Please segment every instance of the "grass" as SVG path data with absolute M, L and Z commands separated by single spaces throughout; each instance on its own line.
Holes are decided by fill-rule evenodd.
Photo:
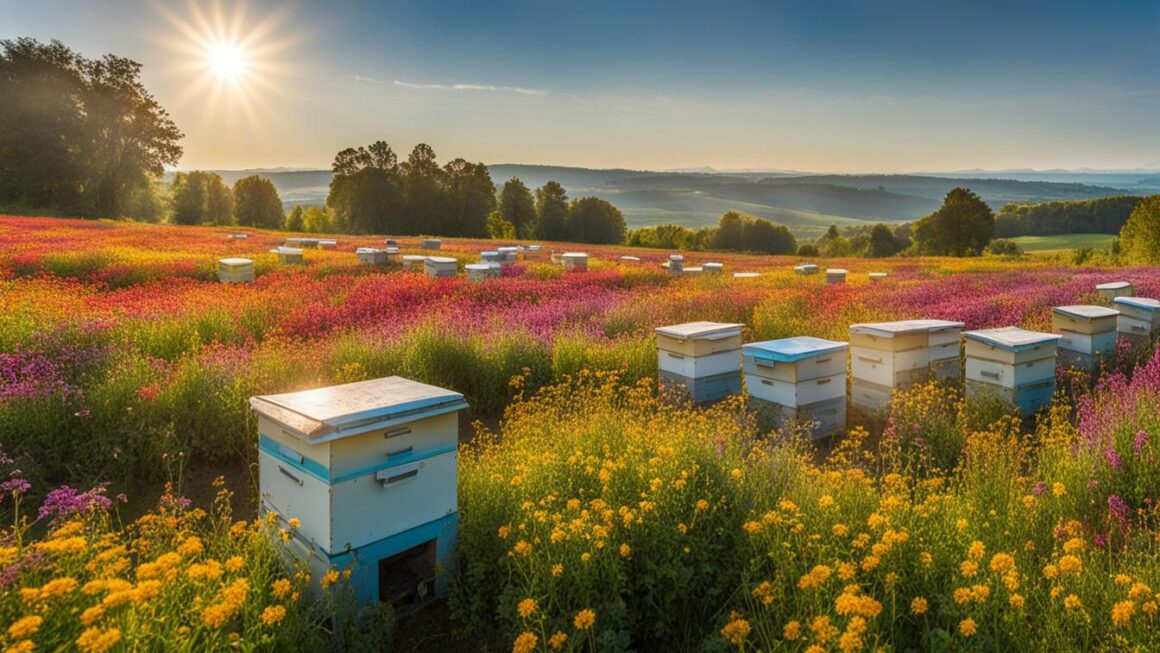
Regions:
M 1022 236 L 1011 239 L 1019 245 L 1025 251 L 1038 254 L 1058 253 L 1064 251 L 1083 248 L 1106 249 L 1116 235 L 1109 234 L 1056 234 L 1058 235 L 1034 236 Z

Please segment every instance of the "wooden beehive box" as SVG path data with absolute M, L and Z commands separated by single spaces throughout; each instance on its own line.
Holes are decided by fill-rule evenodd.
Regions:
M 361 248 L 356 248 L 356 256 L 359 263 L 363 265 L 386 265 L 388 254 L 386 250 L 375 248 Z
M 713 274 L 722 273 L 724 270 L 724 265 L 719 262 L 707 262 L 702 265 L 703 272 Z
M 1070 332 L 1089 335 L 1116 331 L 1116 321 L 1119 311 L 1102 306 L 1088 305 L 1072 305 L 1052 308 L 1053 329 L 1057 332 Z
M 224 258 L 218 261 L 218 271 L 219 281 L 226 283 L 247 283 L 254 281 L 254 270 L 252 260 L 245 258 Z
M 458 272 L 458 260 L 450 257 L 426 257 L 423 264 L 426 275 L 433 278 L 450 277 L 456 276 Z
M 441 249 L 441 239 L 423 239 L 421 242 L 421 249 L 437 250 Z
M 279 261 L 284 264 L 300 264 L 304 263 L 304 255 L 303 250 L 298 248 L 282 246 L 269 251 L 278 255 Z
M 1100 296 L 1106 299 L 1113 300 L 1118 297 L 1132 296 L 1134 292 L 1133 284 L 1126 282 L 1109 282 L 1096 285 L 1096 289 Z
M 742 346 L 743 370 L 747 378 L 752 376 L 790 383 L 795 383 L 840 375 L 844 376 L 846 372 L 846 358 L 848 343 L 806 336 L 746 344 Z
M 847 270 L 843 269 L 826 269 L 826 284 L 841 284 L 846 282 Z
M 560 257 L 565 271 L 576 272 L 582 272 L 587 271 L 588 263 L 588 254 L 579 252 L 565 252 Z
M 1121 333 L 1136 336 L 1151 336 L 1160 330 L 1160 301 L 1151 298 L 1139 297 L 1118 297 L 1113 300 L 1115 308 L 1120 312 L 1117 322 L 1117 330 Z
M 965 376 L 967 381 L 976 384 L 987 384 L 1013 391 L 1036 386 L 1045 381 L 1054 384 L 1057 348 L 1061 335 L 1029 331 L 1016 327 L 1000 328 L 965 332 L 966 344 Z M 1011 403 L 1018 403 L 1018 392 Z
M 458 412 L 467 406 L 461 394 L 394 376 L 373 380 L 297 392 L 251 398 L 250 403 L 258 415 L 260 495 L 269 508 L 288 518 L 299 518 L 301 535 L 329 556 L 361 547 L 445 517 L 456 511 Z
M 479 282 L 493 278 L 498 278 L 500 275 L 500 265 L 496 263 L 477 263 L 465 265 L 465 270 L 467 277 L 470 281 Z
M 401 259 L 401 263 L 403 271 L 409 271 L 413 270 L 418 266 L 421 270 L 424 266 L 424 263 L 428 257 L 421 255 L 403 255 Z
M 688 357 L 704 356 L 724 352 L 738 352 L 738 370 L 740 368 L 741 330 L 743 325 L 730 323 L 720 323 L 704 321 L 692 322 L 655 328 L 658 350 L 679 354 Z

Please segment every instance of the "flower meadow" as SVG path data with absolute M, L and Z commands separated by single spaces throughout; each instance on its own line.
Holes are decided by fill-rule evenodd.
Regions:
M 1018 419 L 1000 405 L 967 401 L 956 387 L 931 384 L 897 396 L 884 415 L 855 415 L 848 435 L 822 446 L 766 430 L 741 397 L 700 409 L 657 394 L 654 327 L 699 319 L 743 323 L 746 342 L 805 334 L 844 340 L 850 323 L 924 317 L 963 320 L 969 328 L 1015 325 L 1049 331 L 1052 306 L 1097 302 L 1095 284 L 1126 279 L 1144 296 L 1160 297 L 1160 269 L 1076 268 L 1056 259 L 907 259 L 826 261 L 851 271 L 844 286 L 792 274 L 796 258 L 705 254 L 726 265 L 726 274 L 675 278 L 659 267 L 669 252 L 592 246 L 588 273 L 566 273 L 546 259 L 524 262 L 483 283 L 356 265 L 354 247 L 381 245 L 382 238 L 341 236 L 336 250 L 307 250 L 305 265 L 282 265 L 269 253 L 287 234 L 256 231 L 237 241 L 224 229 L 0 216 L 0 447 L 5 451 L 0 513 L 11 524 L 0 538 L 0 650 L 317 649 L 387 639 L 391 617 L 347 618 L 340 576 L 327 597 L 306 598 L 304 573 L 277 554 L 278 528 L 252 518 L 254 497 L 239 496 L 239 518 L 224 487 L 211 506 L 188 505 L 176 488 L 133 519 L 105 483 L 129 490 L 170 479 L 175 464 L 212 470 L 254 461 L 257 437 L 248 397 L 396 374 L 462 392 L 472 406 L 460 455 L 458 571 L 448 603 L 461 648 L 516 651 L 791 650 L 1111 650 L 1156 648 L 1160 537 L 1153 503 L 1160 498 L 1160 361 L 1148 350 L 1119 348 L 1115 363 L 1095 376 L 1061 371 L 1056 402 L 1034 418 Z M 214 262 L 229 255 L 254 259 L 257 280 L 236 286 L 217 283 Z M 470 263 L 496 243 L 445 240 L 442 253 Z M 869 283 L 868 271 L 889 272 L 884 282 Z M 400 241 L 405 253 L 421 253 L 413 239 Z M 757 278 L 733 279 L 735 271 L 760 272 Z M 625 252 L 644 260 L 621 265 Z

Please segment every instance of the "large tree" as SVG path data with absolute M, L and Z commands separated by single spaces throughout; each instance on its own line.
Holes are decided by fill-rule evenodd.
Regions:
M 333 175 L 326 203 L 334 211 L 336 223 L 345 231 L 355 233 L 413 233 L 404 215 L 403 194 L 396 155 L 388 144 L 381 140 L 366 147 L 344 149 L 337 154 L 332 165 Z
M 138 204 L 133 198 L 162 174 L 164 166 L 176 164 L 181 156 L 181 132 L 140 81 L 141 65 L 113 54 L 89 61 L 58 41 L 44 43 L 28 38 L 0 41 L 0 202 L 85 216 L 121 217 Z
M 617 208 L 602 198 L 588 197 L 573 201 L 570 206 L 568 220 L 568 239 L 574 242 L 598 244 L 619 244 L 624 242 L 626 234 L 626 227 L 623 215 Z
M 487 224 L 488 216 L 496 205 L 495 187 L 486 164 L 480 163 L 471 163 L 461 158 L 457 158 L 446 164 L 443 170 L 449 197 L 448 207 L 451 212 L 449 219 L 454 234 L 472 237 L 483 237 L 488 235 Z
M 445 235 L 455 235 L 449 216 L 450 203 L 444 188 L 444 172 L 438 164 L 434 150 L 428 144 L 419 144 L 414 147 L 406 162 L 400 165 L 406 210 L 405 220 L 399 229 L 399 233 L 414 234 L 423 233 Z
M 237 180 L 233 188 L 235 222 L 240 225 L 272 229 L 280 228 L 285 218 L 282 208 L 282 203 L 273 184 L 269 179 L 254 175 Z
M 559 182 L 553 181 L 548 181 L 535 191 L 535 208 L 537 219 L 537 236 L 545 240 L 560 241 L 567 238 L 568 202 L 567 192 Z
M 1136 205 L 1120 232 L 1120 246 L 1122 254 L 1131 264 L 1155 264 L 1160 262 L 1160 195 L 1154 195 L 1141 199 Z
M 230 224 L 233 220 L 233 202 L 230 190 L 218 174 L 202 171 L 194 171 L 189 173 L 177 173 L 172 184 L 173 221 L 178 224 L 192 225 L 203 224 Z
M 889 257 L 894 255 L 902 249 L 894 233 L 888 225 L 882 224 L 876 224 L 870 231 L 866 247 L 866 256 L 873 258 Z
M 516 231 L 517 238 L 531 239 L 537 237 L 535 204 L 531 193 L 525 184 L 516 176 L 504 183 L 499 197 L 498 208 L 503 219 L 512 224 Z
M 919 220 L 914 226 L 912 234 L 916 249 L 922 254 L 950 256 L 974 256 L 982 253 L 994 234 L 995 217 L 990 207 L 974 193 L 964 188 L 955 188 L 946 195 L 943 205 L 935 212 Z

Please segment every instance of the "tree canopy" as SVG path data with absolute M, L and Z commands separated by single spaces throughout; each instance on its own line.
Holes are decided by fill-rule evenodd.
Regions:
M 234 213 L 236 223 L 240 225 L 271 229 L 281 228 L 284 218 L 281 200 L 272 182 L 268 179 L 256 175 L 252 175 L 238 180 L 233 187 Z
M 964 188 L 954 188 L 946 195 L 943 205 L 933 213 L 919 220 L 913 227 L 913 238 L 916 250 L 921 254 L 952 256 L 975 256 L 981 254 L 994 235 L 995 217 L 989 206 L 974 193 Z
M 568 240 L 573 242 L 599 244 L 619 244 L 624 242 L 626 234 L 625 220 L 620 210 L 604 199 L 593 197 L 587 197 L 572 201 L 570 206 L 567 224 Z
M 1033 204 L 1008 203 L 1001 207 L 996 216 L 995 236 L 1004 238 L 1027 235 L 1043 235 L 1077 233 L 1099 233 L 1118 234 L 1141 198 L 1137 196 L 1112 196 L 1095 199 L 1045 202 Z
M 233 199 L 229 188 L 218 174 L 202 171 L 195 171 L 187 173 L 177 173 L 172 183 L 173 222 L 184 225 L 213 224 L 225 225 L 233 223 Z
M 1120 234 L 1119 243 L 1122 255 L 1131 264 L 1153 264 L 1160 263 L 1160 195 L 1153 195 L 1140 200 L 1126 222 Z

